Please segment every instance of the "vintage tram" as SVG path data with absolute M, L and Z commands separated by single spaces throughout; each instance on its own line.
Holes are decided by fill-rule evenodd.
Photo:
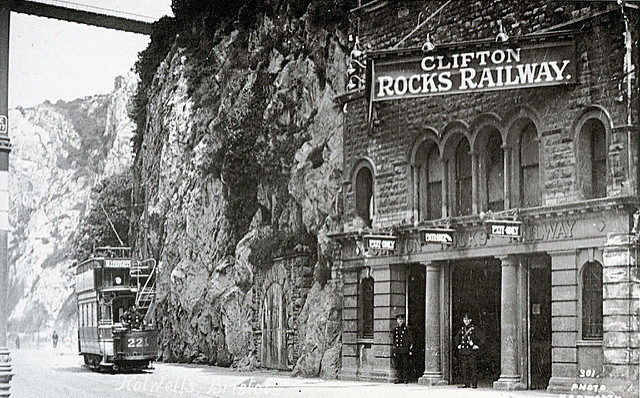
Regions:
M 132 265 L 129 247 L 102 247 L 95 249 L 91 257 L 77 265 L 75 289 L 78 306 L 78 340 L 79 354 L 83 356 L 86 365 L 95 370 L 139 370 L 148 368 L 157 355 L 157 333 L 152 315 L 155 298 L 155 260 L 147 260 Z M 137 324 L 126 323 L 125 315 L 135 304 L 142 321 Z

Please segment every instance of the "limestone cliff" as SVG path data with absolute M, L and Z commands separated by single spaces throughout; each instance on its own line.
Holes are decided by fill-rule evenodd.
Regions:
M 130 139 L 134 129 L 125 109 L 138 82 L 133 74 L 126 78 L 118 78 L 113 92 L 107 95 L 98 95 L 69 102 L 45 103 L 35 107 L 9 110 L 10 134 L 13 147 L 10 159 L 10 197 L 11 205 L 10 220 L 12 228 L 9 238 L 9 334 L 14 335 L 20 333 L 23 343 L 38 337 L 47 338 L 55 328 L 63 340 L 75 345 L 76 309 L 73 288 L 73 240 L 81 220 L 87 209 L 92 186 L 105 176 L 131 165 L 133 160 Z
M 211 22 L 205 11 L 177 35 L 146 92 L 144 128 L 138 126 L 140 146 L 136 158 L 137 198 L 146 205 L 137 215 L 134 227 L 137 256 L 157 258 L 159 266 L 158 297 L 156 315 L 160 329 L 160 353 L 163 360 L 197 362 L 221 365 L 295 368 L 298 375 L 334 375 L 339 364 L 340 296 L 334 280 L 329 279 L 333 249 L 326 235 L 338 219 L 342 173 L 342 110 L 332 99 L 343 91 L 346 47 L 345 27 L 334 21 L 318 22 L 317 1 L 303 2 L 304 7 L 292 10 L 287 1 L 274 2 L 280 6 L 254 13 L 250 22 L 242 18 Z M 272 308 L 283 311 L 274 317 Z

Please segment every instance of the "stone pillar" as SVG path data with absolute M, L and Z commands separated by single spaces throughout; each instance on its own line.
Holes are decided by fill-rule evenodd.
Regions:
M 372 350 L 371 371 L 367 374 L 360 372 L 360 378 L 376 381 L 390 382 L 396 379 L 395 370 L 392 365 L 391 347 L 392 343 L 391 333 L 397 324 L 395 317 L 398 313 L 406 313 L 406 297 L 405 293 L 406 285 L 406 267 L 399 265 L 380 264 L 371 266 L 371 275 L 374 279 L 374 337 Z
M 441 316 L 441 302 L 440 298 L 441 280 L 440 266 L 435 263 L 426 264 L 426 285 L 425 328 L 425 370 L 424 374 L 419 380 L 419 384 L 434 385 L 443 385 L 447 384 L 443 377 L 441 362 L 441 326 L 440 322 Z
M 609 391 L 625 397 L 638 397 L 640 393 L 640 272 L 637 255 L 638 251 L 636 236 L 625 234 L 609 234 L 603 255 L 603 371 L 599 381 L 606 385 Z
M 504 209 L 508 209 L 512 206 L 510 205 L 511 189 L 511 148 L 507 145 L 503 146 L 504 160 Z
M 511 255 L 501 258 L 502 264 L 501 293 L 501 372 L 499 380 L 494 382 L 494 388 L 498 389 L 507 390 L 525 389 L 526 387 L 522 382 L 518 364 L 519 360 L 518 343 L 519 330 L 518 323 L 518 260 L 516 256 Z
M 8 135 L 8 84 L 10 13 L 9 2 L 3 2 L 0 6 L 0 135 L 0 397 L 9 397 L 9 383 L 12 377 L 9 352 L 7 346 L 7 294 L 8 254 L 7 248 L 9 224 L 8 214 L 9 210 L 9 194 L 8 190 L 9 184 L 9 161 L 10 143 Z
M 472 214 L 478 214 L 479 202 L 478 188 L 479 176 L 479 172 L 478 174 L 479 167 L 478 154 L 474 152 L 471 152 L 472 168 Z
M 412 186 L 413 196 L 413 219 L 414 223 L 421 221 L 420 218 L 421 217 L 420 213 L 419 192 L 420 184 L 419 177 L 418 168 L 415 164 L 411 166 L 413 182 L 413 188 Z
M 442 218 L 448 217 L 450 213 L 449 208 L 449 191 L 450 187 L 449 167 L 449 163 L 450 163 L 448 159 L 443 159 L 443 169 L 442 192 L 442 197 L 441 195 L 442 203 Z
M 579 374 L 578 370 L 576 340 L 578 336 L 578 316 L 577 312 L 578 304 L 578 280 L 576 250 L 560 250 L 547 253 L 551 256 L 552 321 L 551 325 L 552 331 L 552 375 L 547 390 L 556 393 L 561 393 L 569 391 Z

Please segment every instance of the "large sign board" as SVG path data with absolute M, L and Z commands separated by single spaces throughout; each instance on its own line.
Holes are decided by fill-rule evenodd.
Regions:
M 563 39 L 554 41 L 537 42 L 492 43 L 478 44 L 467 49 L 453 48 L 436 49 L 432 52 L 412 51 L 406 54 L 383 52 L 371 54 L 372 61 L 371 100 L 377 101 L 438 95 L 559 85 L 576 82 L 576 68 L 575 45 L 573 40 Z

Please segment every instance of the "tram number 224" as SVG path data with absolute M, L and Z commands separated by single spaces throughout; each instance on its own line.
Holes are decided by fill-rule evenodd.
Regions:
M 137 338 L 128 338 L 127 348 L 140 348 L 149 346 L 148 339 L 145 337 L 139 337 Z

